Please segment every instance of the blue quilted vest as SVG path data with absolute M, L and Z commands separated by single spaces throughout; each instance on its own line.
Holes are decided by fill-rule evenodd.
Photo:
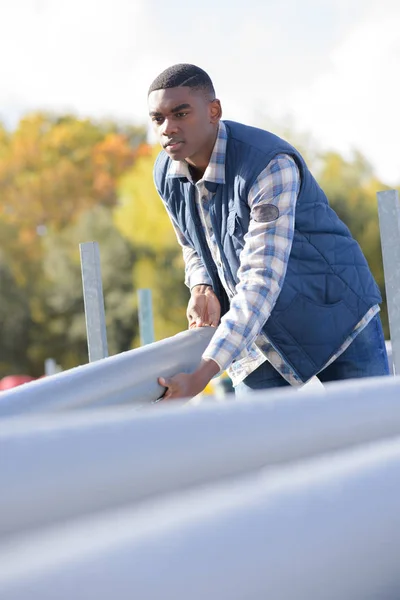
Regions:
M 238 282 L 239 256 L 250 221 L 250 210 L 247 202 L 248 192 L 259 174 L 278 153 L 290 154 L 298 165 L 301 177 L 301 185 L 296 207 L 294 239 L 283 287 L 263 331 L 275 349 L 303 382 L 319 372 L 337 351 L 369 309 L 382 301 L 380 293 L 361 250 L 349 230 L 330 207 L 326 197 L 310 172 L 301 156 L 291 145 L 269 132 L 230 121 L 225 121 L 228 135 L 225 165 L 225 184 L 216 186 L 210 209 L 213 230 L 224 265 L 224 270 L 234 287 Z M 213 283 L 213 288 L 221 303 L 223 313 L 229 309 L 229 302 L 222 285 L 205 238 L 195 203 L 195 186 L 185 178 L 168 178 L 168 171 L 171 160 L 165 152 L 161 152 L 155 164 L 154 177 L 157 189 L 187 239 L 201 258 Z

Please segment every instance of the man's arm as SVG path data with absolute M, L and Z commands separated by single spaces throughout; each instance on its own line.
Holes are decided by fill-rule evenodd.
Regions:
M 165 208 L 173 226 L 178 242 L 181 247 L 185 266 L 185 283 L 190 290 L 191 294 L 187 309 L 188 328 L 200 327 L 206 325 L 217 327 L 219 323 L 221 310 L 219 301 L 212 288 L 212 283 L 207 271 L 196 251 L 189 243 L 180 229 L 172 214 L 168 210 L 164 202 Z M 158 192 L 161 198 L 162 199 L 160 192 Z
M 298 168 L 293 158 L 286 155 L 280 155 L 274 158 L 257 179 L 250 191 L 248 201 L 251 211 L 251 218 L 248 231 L 245 237 L 245 245 L 240 257 L 240 266 L 238 272 L 239 282 L 236 287 L 236 293 L 231 302 L 230 309 L 222 319 L 217 331 L 203 355 L 203 359 L 215 361 L 223 371 L 241 354 L 244 349 L 253 343 L 270 315 L 279 296 L 285 277 L 293 240 L 296 202 L 300 186 L 300 178 Z
M 182 251 L 185 268 L 185 284 L 191 291 L 195 286 L 202 285 L 212 286 L 212 283 L 207 271 L 201 259 L 194 248 L 189 243 L 180 229 L 174 218 L 166 207 L 167 212 L 172 224 L 178 242 L 181 247 Z
M 300 175 L 295 161 L 287 155 L 279 155 L 269 163 L 250 190 L 248 201 L 251 211 L 251 218 L 248 231 L 245 237 L 245 245 L 240 258 L 240 267 L 238 273 L 239 282 L 236 287 L 236 295 L 232 298 L 230 309 L 223 318 L 209 345 L 203 354 L 202 361 L 194 373 L 190 375 L 181 374 L 162 382 L 168 387 L 166 398 L 192 397 L 202 391 L 210 379 L 221 370 L 225 370 L 242 351 L 254 342 L 271 313 L 280 293 L 285 277 L 293 239 L 296 202 L 300 186 Z

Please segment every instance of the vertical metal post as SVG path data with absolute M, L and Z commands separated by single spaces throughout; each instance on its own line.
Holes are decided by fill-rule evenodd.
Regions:
M 104 358 L 108 356 L 107 340 L 102 282 L 101 275 L 100 256 L 99 247 L 97 242 L 87 242 L 79 245 L 80 251 L 83 289 L 88 347 L 89 361 L 92 362 Z
M 150 289 L 139 289 L 138 292 L 139 320 L 139 328 L 141 345 L 149 344 L 154 342 L 154 327 L 153 323 L 152 300 L 152 294 Z
M 61 370 L 59 366 L 53 358 L 46 358 L 45 361 L 44 366 L 45 366 L 44 370 L 46 376 L 50 376 L 60 372 Z
M 393 358 L 394 373 L 400 376 L 400 204 L 397 190 L 377 192 L 379 218 L 385 282 L 389 321 L 390 335 Z

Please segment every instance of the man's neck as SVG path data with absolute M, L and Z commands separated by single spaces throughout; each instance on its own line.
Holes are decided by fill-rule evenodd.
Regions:
M 203 176 L 209 164 L 212 153 L 214 148 L 218 133 L 218 128 L 217 128 L 213 137 L 210 141 L 210 143 L 207 148 L 207 149 L 197 156 L 186 159 L 187 164 L 188 163 L 190 172 L 192 177 L 195 182 L 199 181 Z
M 188 165 L 190 174 L 193 181 L 197 182 L 202 179 L 203 176 L 207 167 L 208 163 L 207 163 L 206 167 L 202 168 L 199 168 L 193 165 L 188 161 Z

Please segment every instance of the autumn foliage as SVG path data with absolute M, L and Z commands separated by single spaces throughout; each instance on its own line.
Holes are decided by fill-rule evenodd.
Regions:
M 113 206 L 116 200 L 116 186 L 119 176 L 133 163 L 135 156 L 135 149 L 130 146 L 126 136 L 112 132 L 106 132 L 88 120 L 81 120 L 71 117 L 54 119 L 38 114 L 23 119 L 14 133 L 1 139 L 0 185 L 1 203 L 1 216 L 12 223 L 18 223 L 19 229 L 35 231 L 37 227 L 49 224 L 58 227 L 64 226 L 80 216 L 82 212 L 97 204 Z

